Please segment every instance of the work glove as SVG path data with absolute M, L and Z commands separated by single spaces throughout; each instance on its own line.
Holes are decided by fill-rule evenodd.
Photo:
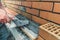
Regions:
M 2 9 L 0 9 L 0 23 L 5 23 L 9 22 L 14 18 L 12 16 L 8 17 L 9 16 L 5 13 L 7 12 Z

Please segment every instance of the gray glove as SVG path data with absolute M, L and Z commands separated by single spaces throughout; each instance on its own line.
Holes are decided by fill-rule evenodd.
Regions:
M 29 24 L 29 20 L 24 19 L 26 20 L 19 20 L 16 16 L 13 21 L 18 27 L 22 26 L 27 25 Z

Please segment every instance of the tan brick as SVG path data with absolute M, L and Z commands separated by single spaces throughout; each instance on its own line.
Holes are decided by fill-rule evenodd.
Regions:
M 59 37 L 60 31 L 59 32 L 60 26 L 50 22 L 51 23 L 48 23 L 39 27 L 40 28 L 39 31 L 39 35 L 45 39 L 46 40 L 60 40 L 60 35 Z
M 39 33 L 41 36 L 42 37 L 46 40 L 58 40 L 55 38 L 53 38 L 53 36 L 47 32 L 42 29 L 38 30 L 41 31 Z

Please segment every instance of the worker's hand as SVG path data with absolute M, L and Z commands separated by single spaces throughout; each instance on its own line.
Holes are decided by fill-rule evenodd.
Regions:
M 2 23 L 6 23 L 11 21 L 12 17 L 11 18 L 10 20 L 9 18 L 4 10 L 0 9 L 0 22 Z
M 6 23 L 10 21 L 10 20 L 6 15 L 2 15 L 1 17 L 0 15 L 0 22 L 2 23 Z

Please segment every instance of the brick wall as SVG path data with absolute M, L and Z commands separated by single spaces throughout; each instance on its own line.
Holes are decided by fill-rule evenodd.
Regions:
M 19 13 L 25 16 L 31 20 L 32 20 L 40 24 L 44 24 L 50 22 L 57 23 L 55 24 L 60 24 L 60 0 L 22 0 L 24 1 L 20 0 L 22 1 L 14 1 L 14 3 L 10 1 L 8 3 L 7 1 L 4 3 L 12 4 L 8 6 L 15 5 L 13 8 L 15 7 L 16 11 L 17 9 L 21 12 Z M 17 5 L 18 7 L 19 8 L 16 7 Z M 17 4 L 17 2 L 18 2 L 18 3 Z M 22 9 L 24 10 L 21 10 Z

